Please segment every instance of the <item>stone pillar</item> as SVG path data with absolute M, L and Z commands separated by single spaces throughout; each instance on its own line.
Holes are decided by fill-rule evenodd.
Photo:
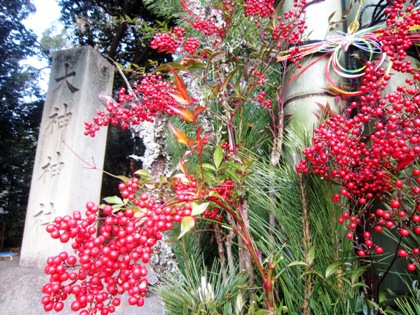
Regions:
M 82 159 L 101 169 L 103 165 L 106 142 L 106 130 L 99 131 L 94 139 L 84 135 L 84 122 L 92 120 L 98 110 L 103 107 L 98 98 L 101 92 L 111 94 L 114 74 L 114 68 L 91 47 L 81 47 L 54 53 L 48 90 L 44 106 L 28 204 L 20 262 L 21 266 L 43 266 L 47 258 L 70 248 L 69 244 L 63 244 L 58 240 L 53 240 L 44 228 L 57 216 L 69 215 L 75 210 L 79 210 L 84 214 L 86 202 L 90 201 L 99 202 L 101 186 L 102 172 L 89 167 Z

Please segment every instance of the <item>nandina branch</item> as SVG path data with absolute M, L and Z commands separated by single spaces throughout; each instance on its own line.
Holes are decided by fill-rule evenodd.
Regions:
M 245 245 L 251 255 L 252 259 L 258 270 L 265 288 L 267 298 L 267 302 L 271 310 L 274 306 L 273 301 L 270 297 L 272 297 L 272 286 L 268 285 L 266 273 L 260 261 L 253 245 L 252 240 L 248 231 L 241 219 L 237 215 L 233 210 L 228 207 L 216 197 L 212 196 L 206 197 L 206 199 L 215 203 L 219 206 L 225 210 L 233 217 L 235 221 L 240 227 L 242 234 L 240 232 L 239 234 L 242 238 Z
M 93 164 L 84 159 L 78 154 L 67 144 L 65 140 L 62 141 L 62 142 L 74 155 L 91 169 L 100 171 L 105 174 L 115 178 L 121 180 L 121 178 L 102 169 L 96 167 L 96 166 L 93 159 Z

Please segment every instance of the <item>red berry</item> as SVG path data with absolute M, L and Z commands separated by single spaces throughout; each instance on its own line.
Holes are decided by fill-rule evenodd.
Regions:
M 71 310 L 74 311 L 79 311 L 81 307 L 80 303 L 77 301 L 73 301 L 71 305 Z
M 370 247 L 374 245 L 372 244 L 374 244 L 372 240 L 369 239 L 365 240 L 365 242 L 366 246 Z
M 353 222 L 349 224 L 349 228 L 352 229 L 356 229 L 357 228 L 357 224 Z
M 397 208 L 400 207 L 400 201 L 398 200 L 394 200 L 390 202 L 390 206 L 393 208 Z
M 44 304 L 44 310 L 48 312 L 49 311 L 51 311 L 54 307 L 54 303 L 52 302 L 48 302 L 50 303 Z
M 387 221 L 385 224 L 386 227 L 390 229 L 394 226 L 394 223 L 391 221 Z
M 420 215 L 416 215 L 418 214 L 414 215 L 413 215 L 411 219 L 412 219 L 413 222 L 418 223 L 420 222 Z
M 382 254 L 384 251 L 382 247 L 378 246 L 376 247 L 375 248 L 375 252 L 378 254 Z
M 408 252 L 406 250 L 402 249 L 399 249 L 401 250 L 397 250 L 399 251 L 397 252 L 400 257 L 406 257 L 408 256 Z
M 407 265 L 407 269 L 410 271 L 415 271 L 417 268 L 415 264 L 411 263 Z
M 401 180 L 397 180 L 395 183 L 395 185 L 397 188 L 401 188 L 403 186 L 403 182 Z
M 408 229 L 402 228 L 400 230 L 400 235 L 404 237 L 406 237 L 410 235 L 410 233 Z
M 363 250 L 359 250 L 357 253 L 359 257 L 363 257 L 366 256 L 366 252 Z
M 64 307 L 64 303 L 62 302 L 58 302 L 54 305 L 54 309 L 56 312 L 60 312 Z

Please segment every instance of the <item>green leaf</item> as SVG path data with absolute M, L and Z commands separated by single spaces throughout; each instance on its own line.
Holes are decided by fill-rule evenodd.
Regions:
M 336 11 L 334 11 L 329 15 L 328 20 L 328 24 L 330 24 L 333 17 L 336 13 Z
M 313 262 L 315 257 L 315 247 L 314 247 L 310 248 L 310 249 L 307 254 L 306 262 L 308 265 L 312 265 Z
M 145 170 L 141 169 L 134 172 L 136 173 L 133 174 L 138 175 L 144 177 L 150 178 L 153 176 L 150 173 Z
M 242 170 L 242 166 L 236 163 L 228 161 L 224 166 L 224 168 L 228 168 L 238 170 Z
M 360 267 L 356 269 L 351 272 L 351 281 L 352 285 L 356 284 L 357 281 L 364 272 L 366 271 L 367 267 L 367 266 L 365 267 Z
M 203 162 L 202 167 L 204 170 L 209 170 L 216 171 L 216 168 L 212 165 L 208 163 L 204 163 Z
M 220 144 L 219 146 L 217 146 L 213 154 L 213 161 L 215 165 L 216 169 L 218 169 L 223 159 L 223 150 Z
M 205 169 L 204 174 L 204 176 L 207 182 L 208 181 L 216 181 L 216 178 L 213 172 L 207 171 Z
M 189 70 L 199 69 L 203 69 L 207 67 L 206 66 L 204 63 L 198 61 L 192 60 L 191 59 L 188 63 L 187 68 Z
M 349 286 L 351 287 L 351 284 L 349 280 L 343 277 L 341 277 L 340 280 L 345 283 Z
M 229 73 L 224 82 L 221 89 L 223 93 L 227 88 L 227 84 L 228 85 L 232 78 L 235 74 L 240 68 L 238 68 L 240 67 L 236 68 Z
M 236 93 L 238 97 L 238 98 L 242 98 L 241 91 L 241 83 L 243 78 L 244 72 L 243 70 L 240 75 L 238 77 L 235 83 L 234 90 Z
M 179 236 L 178 237 L 179 240 L 182 237 L 192 229 L 195 225 L 195 218 L 191 216 L 186 216 L 188 217 L 184 217 L 181 222 L 181 231 Z
M 113 213 L 117 212 L 121 210 L 123 205 L 118 204 L 114 205 L 116 204 L 112 205 L 112 209 Z
M 170 67 L 173 67 L 174 69 L 183 70 L 187 70 L 187 68 L 181 64 L 177 62 L 171 62 L 162 65 L 155 69 L 152 73 L 163 72 L 168 72 L 170 71 Z
M 116 176 L 124 182 L 126 182 L 130 180 L 130 178 L 126 176 L 122 175 L 120 175 Z
M 342 265 L 341 263 L 337 262 L 330 264 L 327 268 L 325 272 L 325 278 L 327 278 L 333 274 L 337 272 L 337 271 Z
M 379 303 L 384 302 L 382 301 L 386 301 L 387 297 L 386 292 L 385 290 L 380 290 L 379 295 Z
M 296 261 L 291 263 L 287 266 L 289 267 L 296 266 L 307 266 L 307 263 L 303 261 Z
M 211 202 L 207 202 L 197 205 L 193 205 L 191 213 L 191 216 L 194 216 L 202 214 L 208 207 L 210 203 Z
M 323 279 L 323 275 L 315 270 L 311 269 L 308 270 L 303 273 L 303 275 L 312 274 L 316 275 L 320 278 Z
M 246 163 L 245 163 L 244 167 L 246 170 L 251 167 L 254 163 L 256 161 L 251 161 Z
M 110 204 L 121 205 L 125 204 L 123 202 L 123 201 L 120 197 L 116 196 L 110 196 L 112 197 L 107 197 L 103 199 L 106 202 Z
M 159 177 L 159 181 L 164 184 L 168 183 L 168 182 L 167 178 L 163 175 L 160 175 Z
M 236 182 L 236 183 L 240 183 L 242 182 L 241 179 L 236 172 L 232 170 L 228 170 L 227 173 L 229 175 L 229 179 L 230 179 Z
M 362 282 L 358 282 L 350 286 L 353 288 L 360 287 L 367 287 L 365 288 L 369 287 L 364 283 Z

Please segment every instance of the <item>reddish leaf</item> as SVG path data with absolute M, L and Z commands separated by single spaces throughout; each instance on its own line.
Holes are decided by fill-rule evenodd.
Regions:
M 315 103 L 319 108 L 321 111 L 322 115 L 328 115 L 328 117 L 335 117 L 339 114 L 335 112 L 335 111 L 331 109 L 331 107 L 328 102 L 324 105 L 318 102 L 315 102 Z
M 289 114 L 288 115 L 284 115 L 284 121 L 288 121 L 290 119 L 292 119 L 290 118 L 294 115 Z
M 181 159 L 179 162 L 181 170 L 183 173 L 184 174 L 188 173 L 187 172 L 185 164 Z
M 196 107 L 194 110 L 193 116 L 193 120 L 196 121 L 198 115 L 202 112 L 207 109 L 207 107 L 201 106 L 200 107 Z
M 189 122 L 193 122 L 195 119 L 193 118 L 193 114 L 187 109 L 186 108 L 174 106 L 168 105 L 168 106 L 172 111 L 178 115 L 185 121 Z
M 171 71 L 174 76 L 177 87 L 180 94 L 176 93 L 172 93 L 172 95 L 178 102 L 178 98 L 182 100 L 184 105 L 187 105 L 192 103 L 192 99 L 189 96 L 186 87 L 184 83 L 175 70 L 172 66 L 169 66 L 169 67 Z
M 178 142 L 181 142 L 179 143 L 187 145 L 189 144 L 189 140 L 185 133 L 175 127 L 171 124 L 169 124 L 169 126 L 174 135 Z
M 172 93 L 168 93 L 180 104 L 185 105 L 189 105 L 190 103 L 190 101 L 184 99 L 180 93 L 176 92 Z

